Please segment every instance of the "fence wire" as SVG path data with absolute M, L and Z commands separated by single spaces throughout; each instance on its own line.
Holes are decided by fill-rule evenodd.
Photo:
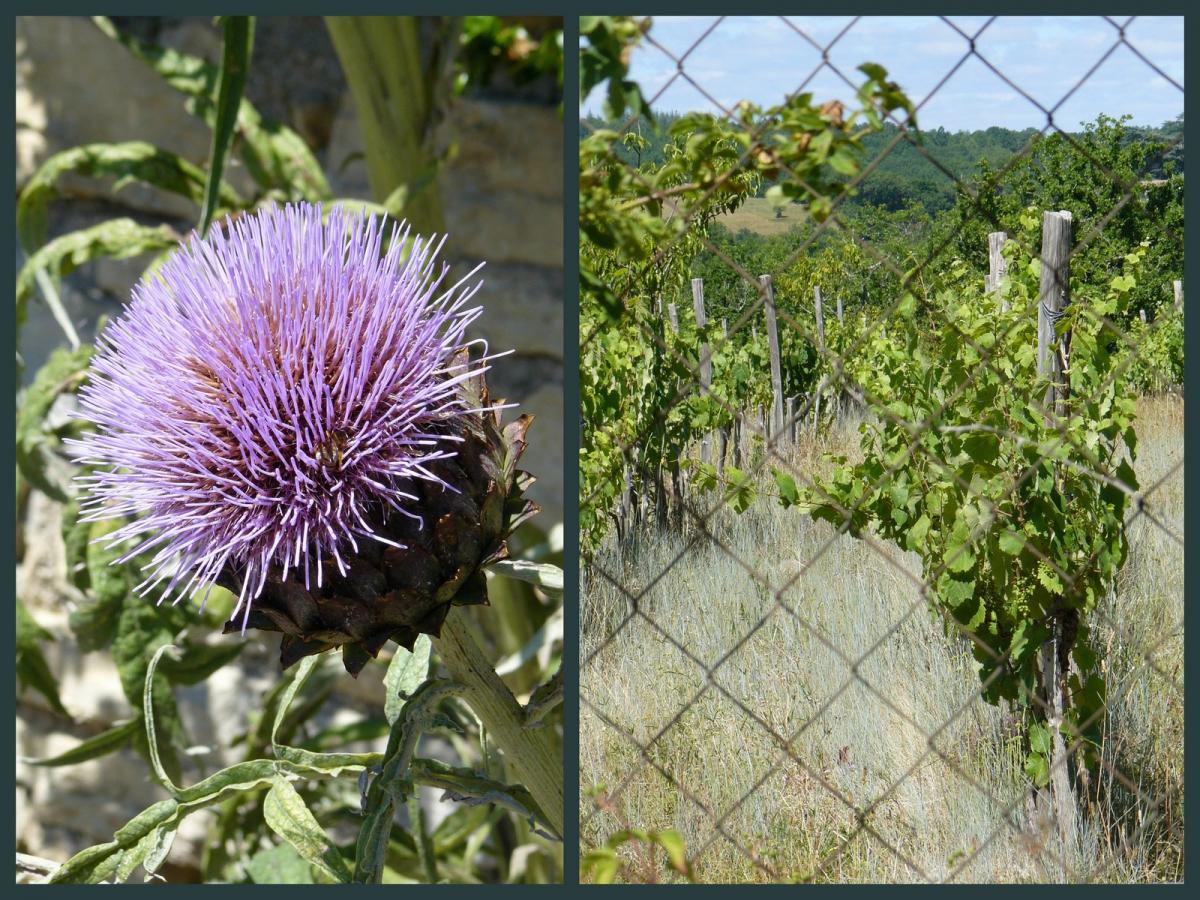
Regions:
M 886 857 L 898 880 L 965 881 L 993 843 L 1013 836 L 1026 848 L 1037 878 L 1085 882 L 1095 875 L 1080 863 L 1082 853 L 1037 824 L 1037 808 L 1026 785 L 1001 795 L 962 760 L 952 730 L 987 706 L 978 683 L 969 687 L 935 728 L 895 697 L 895 686 L 872 677 L 873 660 L 896 651 L 898 639 L 928 609 L 940 609 L 950 631 L 964 631 L 948 612 L 930 602 L 939 570 L 926 575 L 878 537 L 859 535 L 875 563 L 913 597 L 863 648 L 842 648 L 804 604 L 823 559 L 845 540 L 846 525 L 832 530 L 807 551 L 796 572 L 782 581 L 726 537 L 729 514 L 724 496 L 689 491 L 677 501 L 679 544 L 651 571 L 631 572 L 622 553 L 598 554 L 584 564 L 583 627 L 605 630 L 581 639 L 580 690 L 586 727 L 606 729 L 633 761 L 620 777 L 582 802 L 582 833 L 599 837 L 621 825 L 665 827 L 617 813 L 649 784 L 674 793 L 708 832 L 688 835 L 687 855 L 697 870 L 719 844 L 745 859 L 759 880 L 836 880 L 848 855 Z M 952 333 L 980 359 L 957 392 L 923 423 L 908 422 L 846 373 L 845 360 L 863 352 L 900 309 L 904 290 L 949 256 L 951 234 L 914 266 L 897 261 L 857 231 L 843 209 L 851 190 L 832 198 L 832 211 L 778 268 L 784 272 L 827 234 L 837 232 L 897 278 L 901 287 L 841 350 L 829 349 L 814 325 L 772 301 L 769 283 L 747 270 L 705 235 L 699 242 L 753 290 L 754 299 L 726 331 L 727 344 L 754 327 L 770 302 L 781 332 L 787 328 L 819 349 L 827 376 L 781 420 L 728 407 L 743 425 L 739 441 L 761 447 L 761 456 L 746 467 L 753 478 L 773 468 L 792 475 L 798 485 L 816 487 L 796 449 L 797 431 L 818 417 L 820 400 L 844 395 L 912 435 L 906 451 L 861 496 L 887 485 L 912 457 L 931 455 L 920 441 L 1006 344 L 1007 332 L 991 348 L 980 346 L 934 304 L 924 306 L 931 325 Z M 1038 138 L 1056 134 L 1122 193 L 1120 201 L 1086 232 L 1072 236 L 1071 258 L 1099 239 L 1125 204 L 1142 202 L 1143 177 L 1127 179 L 1110 170 L 1056 120 L 1056 115 L 1115 53 L 1124 48 L 1182 96 L 1184 90 L 1127 33 L 1134 20 L 1104 19 L 1112 35 L 1085 73 L 1052 106 L 1041 103 L 1008 77 L 981 45 L 995 18 L 972 33 L 943 17 L 946 34 L 962 41 L 962 52 L 916 107 L 917 116 L 973 59 L 1045 117 L 1035 135 L 995 174 L 998 182 L 1034 152 Z M 943 766 L 987 804 L 991 823 L 980 839 L 934 868 L 916 858 L 911 840 L 899 840 L 889 805 L 935 764 Z M 735 684 L 741 658 L 787 625 L 806 635 L 838 664 L 836 676 L 799 723 L 771 721 Z M 731 803 L 716 806 L 665 749 L 676 730 L 713 705 L 739 718 L 745 743 L 765 740 L 774 758 Z M 747 591 L 767 601 L 761 616 L 718 648 L 690 646 L 669 604 L 655 602 L 652 596 L 688 592 L 688 565 L 702 550 L 724 558 L 740 572 Z M 837 760 L 816 758 L 801 745 L 839 705 L 865 697 L 910 730 L 923 745 L 907 767 L 860 790 L 847 785 L 847 770 L 869 781 L 869 765 L 849 762 L 849 747 L 839 748 Z M 648 729 L 629 723 L 630 711 L 604 699 L 604 659 L 643 628 L 670 651 L 688 688 L 665 720 Z M 748 828 L 739 820 L 759 792 L 771 790 L 818 798 L 840 812 L 835 838 L 805 855 L 816 862 L 799 871 L 760 850 L 752 836 L 771 824 Z M 646 497 L 627 492 L 628 483 L 651 485 L 663 475 L 643 464 L 638 449 L 681 402 L 698 391 L 703 368 L 722 347 L 719 341 L 702 360 L 685 356 L 659 332 L 642 324 L 642 335 L 658 353 L 674 357 L 694 378 L 678 384 L 672 401 L 620 448 L 627 467 L 616 482 L 580 499 L 582 507 L 600 504 L 606 487 L 626 499 L 616 513 L 619 544 L 633 545 L 657 524 Z M 1130 846 L 1154 830 L 1182 843 L 1182 816 L 1158 787 L 1123 769 L 1114 755 L 1102 754 L 1096 777 L 1127 790 L 1137 808 L 1135 825 L 1125 831 Z M 1182 631 L 1182 599 L 1179 619 L 1136 635 L 1101 602 L 1091 615 L 1138 656 L 1146 678 L 1155 678 L 1182 708 L 1183 680 L 1158 658 Z M 1004 231 L 975 187 L 938 158 L 901 113 L 891 114 L 897 133 L 849 182 L 852 189 L 867 182 L 891 153 L 905 143 L 937 169 L 995 231 Z M 688 70 L 695 53 L 726 21 L 720 17 L 686 48 L 669 48 L 650 31 L 644 42 L 674 65 L 674 72 L 648 101 L 654 105 L 672 85 L 686 82 L 731 122 L 741 119 Z M 1159 493 L 1182 475 L 1182 449 L 1167 471 L 1137 494 L 1124 526 L 1130 530 L 1139 519 L 1182 550 L 1184 538 L 1161 509 Z M 858 84 L 831 59 L 831 51 L 855 33 L 858 17 L 823 44 L 786 16 L 778 24 L 820 58 L 789 96 L 803 94 L 821 73 L 831 73 L 854 94 Z M 1061 420 L 1055 419 L 1060 440 L 1022 471 L 1008 473 L 1010 496 L 1064 444 L 1089 475 L 1113 481 Z M 610 623 L 589 622 L 588 599 L 602 590 L 623 597 L 624 609 Z M 667 197 L 664 210 L 690 224 L 722 190 L 719 177 L 701 200 L 687 208 Z M 1118 690 L 1104 699 L 1107 711 L 1143 682 L 1125 672 Z M 1039 553 L 1069 590 L 1094 559 L 1070 573 Z M 928 458 L 943 476 L 969 488 L 948 461 Z M 625 166 L 650 195 L 655 188 L 635 167 L 614 156 L 610 163 Z M 1124 365 L 1133 363 L 1141 345 L 1114 325 L 1130 351 Z M 675 248 L 664 243 L 644 265 L 647 273 Z M 1000 677 L 1007 659 L 976 639 L 997 664 L 990 678 Z M 781 175 L 817 194 L 799 174 L 782 164 Z M 600 337 L 598 329 L 581 334 L 581 350 Z M 1066 767 L 1072 754 L 1057 754 L 1053 766 Z M 1029 257 L 1040 258 L 1040 247 L 1021 246 Z M 1182 233 L 1159 236 L 1182 245 Z M 1141 333 L 1143 341 L 1153 334 L 1157 320 Z M 848 524 L 858 506 L 841 510 Z

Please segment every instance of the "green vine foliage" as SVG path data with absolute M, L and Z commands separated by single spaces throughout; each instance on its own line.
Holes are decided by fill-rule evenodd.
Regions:
M 1184 374 L 1184 309 L 1160 308 L 1158 317 L 1147 324 L 1137 317 L 1130 322 L 1128 333 L 1128 378 L 1137 389 L 1144 393 L 1160 393 L 1182 386 Z
M 1124 271 L 1102 286 L 1072 282 L 1073 303 L 1058 326 L 1060 336 L 1069 330 L 1069 385 L 1063 417 L 1049 416 L 1043 402 L 1049 381 L 1036 373 L 1039 260 L 1022 256 L 1015 241 L 1006 246 L 1010 275 L 1002 288 L 1009 312 L 963 263 L 954 263 L 923 300 L 908 294 L 884 337 L 876 331 L 862 351 L 847 358 L 850 375 L 863 389 L 874 415 L 862 428 L 861 463 L 830 455 L 833 471 L 802 490 L 788 473 L 775 472 L 782 500 L 857 537 L 873 534 L 920 555 L 930 604 L 945 616 L 948 630 L 969 638 L 987 702 L 1010 701 L 1026 709 L 1030 721 L 1028 771 L 1035 784 L 1045 784 L 1049 771 L 1048 714 L 1038 690 L 1044 679 L 1038 652 L 1055 630 L 1066 684 L 1061 730 L 1068 744 L 1089 751 L 1097 746 L 1106 689 L 1090 639 L 1088 615 L 1111 587 L 1128 551 L 1124 520 L 1137 495 L 1134 385 L 1125 376 L 1125 340 L 1112 322 L 1122 316 L 1137 284 L 1136 274 L 1148 251 L 1144 244 L 1124 259 Z
M 666 470 L 676 472 L 686 447 L 700 434 L 730 423 L 733 411 L 766 401 L 770 384 L 754 374 L 765 370 L 766 342 L 727 341 L 717 319 L 698 329 L 689 304 L 680 306 L 678 331 L 668 321 L 666 304 L 686 295 L 691 263 L 703 247 L 712 221 L 755 195 L 764 180 L 783 179 L 774 189 L 783 197 L 803 204 L 817 222 L 829 216 L 833 199 L 846 190 L 845 177 L 858 172 L 863 137 L 879 129 L 887 112 L 913 107 L 880 67 L 869 64 L 859 67 L 867 78 L 858 91 L 859 110 L 848 113 L 840 102 L 816 103 L 811 94 L 799 94 L 770 109 L 743 102 L 735 107 L 736 121 L 696 112 L 679 117 L 671 126 L 662 164 L 631 165 L 623 160 L 645 148 L 639 134 L 602 128 L 582 138 L 580 151 L 581 411 L 584 427 L 581 454 L 581 548 L 589 555 L 607 533 L 611 512 L 624 486 L 622 472 L 632 455 L 638 479 Z M 637 85 L 628 79 L 629 55 L 649 27 L 649 21 L 617 17 L 585 17 L 581 22 L 581 94 L 607 82 L 607 115 L 610 120 L 632 113 L 650 116 Z M 812 349 L 799 338 L 787 338 L 784 350 L 790 382 L 798 388 L 812 379 Z M 707 344 L 715 361 L 711 396 L 703 397 L 694 388 L 703 345 Z

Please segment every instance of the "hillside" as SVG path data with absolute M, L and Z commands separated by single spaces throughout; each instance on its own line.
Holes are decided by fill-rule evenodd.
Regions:
M 848 205 L 883 207 L 894 211 L 920 204 L 931 216 L 952 208 L 955 202 L 954 179 L 971 179 L 981 161 L 994 171 L 1009 163 L 1015 156 L 1027 150 L 1039 133 L 1034 129 L 1015 130 L 993 126 L 985 130 L 952 132 L 940 127 L 919 133 L 919 141 L 904 138 L 884 155 Z M 1160 156 L 1155 153 L 1146 173 L 1148 178 L 1164 178 L 1168 164 L 1178 173 L 1184 172 L 1183 114 L 1156 129 L 1125 126 L 1126 140 L 1165 144 L 1180 141 Z M 661 165 L 670 129 L 683 115 L 676 112 L 659 113 L 654 123 L 639 121 L 629 128 L 647 143 L 640 151 L 626 147 L 619 152 L 632 165 Z M 898 128 L 889 124 L 880 132 L 865 138 L 866 160 L 876 160 L 895 140 Z M 725 222 L 732 230 L 744 227 L 766 235 L 788 230 L 775 224 L 774 213 L 766 209 L 767 226 L 756 227 L 763 216 L 739 214 L 737 223 Z M 624 125 L 589 116 L 580 121 L 581 138 L 597 128 L 621 129 Z M 763 184 L 758 195 L 762 196 L 770 185 Z M 1082 133 L 1072 133 L 1069 138 L 1076 139 Z

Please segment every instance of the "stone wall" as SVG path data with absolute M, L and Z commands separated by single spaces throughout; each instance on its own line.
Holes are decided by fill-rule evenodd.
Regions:
M 442 173 L 441 187 L 447 222 L 449 259 L 457 270 L 486 260 L 479 331 L 494 351 L 513 349 L 488 376 L 494 391 L 537 417 L 525 463 L 539 478 L 531 493 L 544 508 L 540 524 L 547 529 L 562 517 L 562 317 L 563 313 L 562 128 L 558 107 L 544 84 L 518 90 L 503 86 L 459 100 L 442 125 L 461 151 Z M 52 153 L 88 142 L 147 140 L 203 165 L 209 152 L 209 132 L 185 110 L 184 99 L 83 17 L 17 17 L 16 191 Z M 247 94 L 262 113 L 296 129 L 317 153 L 337 196 L 369 197 L 357 118 L 336 58 L 320 18 L 259 18 Z M 109 840 L 114 829 L 160 795 L 138 757 L 128 751 L 75 767 L 48 770 L 17 763 L 17 850 L 60 860 L 90 844 Z M 74 724 L 49 713 L 39 695 L 28 691 L 18 697 L 17 758 L 53 756 L 130 714 L 115 671 L 105 653 L 82 654 L 68 638 L 47 648 Z M 225 764 L 231 723 L 241 723 L 276 676 L 271 648 L 261 644 L 203 685 L 181 692 L 181 703 L 196 749 L 196 772 Z M 25 509 L 16 590 L 41 625 L 56 634 L 68 635 L 67 613 L 79 596 L 67 580 L 56 504 L 35 493 Z M 67 199 L 51 208 L 51 237 L 122 214 L 152 224 L 165 221 L 186 232 L 199 213 L 190 202 L 154 189 L 128 185 L 113 195 L 112 184 L 76 178 L 67 185 Z M 147 259 L 88 265 L 65 281 L 62 298 L 82 338 L 91 339 L 100 316 L 117 314 Z M 150 40 L 213 60 L 219 59 L 220 37 L 209 18 L 159 17 L 119 20 L 120 26 Z M 63 336 L 43 303 L 34 302 L 21 338 L 27 380 Z M 200 815 L 183 829 L 168 862 L 184 880 L 195 865 L 206 823 Z M 344 715 L 381 705 L 381 686 L 365 673 L 343 696 Z M 235 162 L 228 178 L 243 192 L 250 192 L 251 181 Z

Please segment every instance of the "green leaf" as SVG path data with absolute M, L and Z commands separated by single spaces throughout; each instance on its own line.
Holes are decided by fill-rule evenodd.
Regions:
M 87 848 L 69 859 L 52 874 L 49 883 L 98 883 L 112 877 L 121 865 L 126 853 L 132 850 L 140 861 L 153 851 L 151 845 L 141 843 L 156 830 L 177 821 L 181 811 L 179 803 L 172 798 L 155 803 L 144 810 L 115 832 L 113 841 Z
M 653 833 L 654 840 L 665 852 L 672 867 L 681 874 L 690 876 L 690 869 L 686 854 L 684 841 L 677 831 L 672 830 L 664 830 Z
M 350 770 L 358 771 L 376 764 L 381 756 L 376 753 L 324 753 L 286 745 L 280 742 L 279 736 L 282 725 L 297 694 L 323 660 L 323 655 L 314 655 L 305 658 L 297 665 L 295 673 L 280 699 L 270 732 L 270 741 L 274 755 L 279 761 L 288 763 L 293 771 L 316 775 L 336 776 Z
M 944 605 L 952 609 L 959 606 L 973 598 L 975 591 L 975 581 L 957 579 L 944 572 L 937 581 L 937 595 Z
M 1051 753 L 1051 736 L 1047 725 L 1039 722 L 1030 726 L 1029 731 L 1029 740 L 1031 748 L 1034 752 L 1049 757 Z
M 580 863 L 582 876 L 590 878 L 591 882 L 597 884 L 610 884 L 614 883 L 619 872 L 619 860 L 615 849 L 607 846 L 603 846 L 587 851 L 583 856 Z
M 989 433 L 971 433 L 964 437 L 962 445 L 965 452 L 978 464 L 989 464 L 994 462 L 999 455 L 1000 443 L 998 435 Z
M 141 225 L 128 218 L 110 220 L 88 228 L 61 235 L 39 249 L 28 258 L 18 274 L 16 285 L 16 304 L 15 321 L 18 334 L 27 317 L 27 306 L 35 287 L 35 273 L 41 268 L 52 280 L 59 281 L 80 266 L 100 258 L 125 259 L 175 246 L 179 236 L 168 226 L 149 227 Z
M 231 641 L 211 644 L 183 644 L 179 658 L 169 657 L 162 663 L 161 670 L 171 683 L 185 685 L 199 684 L 215 672 L 238 657 L 245 648 L 245 642 L 239 638 Z
M 1026 759 L 1025 772 L 1035 787 L 1043 789 L 1049 782 L 1049 765 L 1047 757 L 1040 753 L 1031 752 Z
M 106 520 L 89 524 L 89 538 L 86 548 L 86 564 L 92 598 L 69 615 L 69 625 L 81 648 L 85 652 L 106 648 L 115 640 L 121 611 L 130 587 L 128 572 L 124 566 L 114 564 L 121 554 L 119 547 L 108 545 L 101 539 L 121 526 L 121 520 Z
M 416 640 L 412 653 L 398 646 L 390 663 L 384 679 L 385 693 L 385 716 L 390 726 L 395 724 L 406 701 L 428 677 L 432 644 L 428 636 L 420 635 Z
M 248 792 L 261 787 L 269 787 L 280 772 L 295 771 L 280 761 L 268 759 L 254 759 L 225 768 L 193 785 L 181 789 L 178 796 L 179 802 L 189 809 L 207 806 L 230 794 Z
M 164 655 L 170 654 L 172 658 L 178 659 L 179 650 L 173 643 L 166 643 L 156 649 L 146 666 L 144 680 L 142 711 L 146 731 L 147 745 L 152 769 L 161 784 L 173 795 L 177 795 L 179 791 L 172 777 L 166 772 L 161 759 L 157 737 L 156 710 L 154 704 L 154 679 L 156 667 Z
M 539 826 L 542 834 L 554 840 L 562 839 L 527 789 L 520 785 L 510 785 L 485 777 L 470 769 L 450 766 L 437 760 L 422 758 L 413 758 L 411 766 L 411 777 L 414 782 L 445 790 L 444 797 L 469 805 L 494 804 L 510 810 L 526 820 L 532 825 Z
M 726 500 L 739 515 L 752 506 L 757 494 L 755 486 L 748 474 L 732 466 L 727 466 L 725 472 L 727 483 Z
M 543 651 L 563 642 L 563 608 L 561 604 L 521 648 L 496 663 L 495 670 L 501 676 L 515 672 L 531 660 L 538 658 Z
M 16 422 L 16 460 L 21 473 L 32 485 L 60 502 L 67 502 L 69 498 L 63 488 L 50 480 L 46 472 L 47 461 L 43 450 L 57 440 L 45 431 L 45 420 L 54 402 L 60 395 L 77 389 L 84 381 L 92 353 L 92 345 L 83 345 L 75 350 L 56 349 L 35 376 L 34 381 L 23 394 Z
M 1063 593 L 1064 587 L 1057 573 L 1049 565 L 1044 562 L 1039 562 L 1037 569 L 1037 577 L 1039 582 L 1053 595 L 1057 596 Z
M 68 577 L 73 585 L 83 592 L 90 588 L 90 579 L 87 564 L 88 541 L 90 536 L 91 523 L 81 520 L 77 504 L 73 500 L 64 505 L 61 521 Z
M 206 235 L 217 207 L 222 177 L 229 148 L 232 142 L 248 71 L 252 51 L 254 32 L 254 18 L 249 16 L 225 16 L 223 20 L 223 54 L 217 82 L 216 108 L 212 124 L 212 140 L 207 180 L 199 229 L 201 236 Z
M 289 844 L 285 843 L 259 851 L 246 862 L 246 871 L 252 881 L 258 884 L 314 884 L 310 864 Z
M 278 123 L 264 119 L 244 96 L 238 105 L 237 128 L 240 137 L 239 154 L 249 174 L 261 188 L 282 190 L 289 199 L 318 201 L 331 199 L 331 192 L 324 174 L 308 146 L 294 131 Z M 172 87 L 190 98 L 189 110 L 212 128 L 216 124 L 219 69 L 203 60 L 174 50 L 145 43 L 120 33 L 107 17 L 96 16 L 92 19 L 104 33 L 121 44 L 133 55 L 150 66 Z
M 970 543 L 949 543 L 942 558 L 948 572 L 961 573 L 971 570 L 975 564 L 976 556 Z
M 780 500 L 783 507 L 787 508 L 798 503 L 800 499 L 799 492 L 794 479 L 791 475 L 772 467 L 771 471 L 780 493 Z
M 874 81 L 881 83 L 887 82 L 887 70 L 881 65 L 873 63 L 865 63 L 858 66 L 857 69 L 865 74 L 869 78 Z
M 526 582 L 534 585 L 542 590 L 553 599 L 561 598 L 563 594 L 563 570 L 557 566 L 521 560 L 511 560 L 507 559 L 488 564 L 487 569 L 496 574 Z
M 695 460 L 687 460 L 693 471 L 691 485 L 700 492 L 709 492 L 716 489 L 718 482 L 718 476 L 716 468 L 712 465 Z
M 162 656 L 172 645 L 175 634 L 182 624 L 178 610 L 170 606 L 158 607 L 150 599 L 131 596 L 122 605 L 118 616 L 116 636 L 111 650 L 126 697 L 133 707 L 144 714 L 145 733 L 136 736 L 136 749 L 151 765 L 162 783 L 173 792 L 182 771 L 175 748 L 186 746 L 186 736 L 171 686 L 164 675 L 152 672 Z M 153 715 L 145 702 L 152 695 Z
M 84 741 L 67 751 L 55 757 L 25 760 L 31 765 L 43 767 L 57 767 L 73 765 L 107 755 L 120 749 L 130 743 L 134 736 L 142 730 L 142 723 L 139 717 L 108 729 Z
M 60 699 L 57 684 L 39 645 L 43 641 L 52 640 L 53 636 L 36 623 L 19 598 L 16 602 L 16 632 L 15 641 L 16 673 L 19 684 L 24 687 L 31 687 L 44 697 L 56 713 L 71 718 Z
M 832 154 L 827 161 L 830 166 L 837 172 L 842 175 L 850 177 L 855 175 L 858 171 L 859 167 L 858 162 L 851 153 L 843 149 Z
M 294 847 L 301 856 L 336 883 L 349 883 L 352 876 L 345 862 L 295 788 L 286 778 L 277 776 L 263 804 L 263 814 L 268 827 Z
M 148 851 L 142 863 L 145 873 L 145 881 L 150 881 L 152 876 L 162 865 L 170 851 L 177 833 L 177 822 L 159 827 L 152 834 Z
M 1010 556 L 1019 556 L 1024 548 L 1026 542 L 1020 534 L 1011 530 L 1006 529 L 1001 531 L 998 540 L 999 549 Z
M 297 693 L 322 661 L 321 655 L 314 655 L 303 658 L 295 669 L 291 679 L 280 699 L 273 722 L 270 734 L 270 740 L 273 747 L 278 747 L 278 733 L 290 707 Z
M 912 525 L 908 530 L 905 539 L 905 545 L 908 550 L 920 552 L 924 548 L 926 539 L 931 525 L 931 520 L 928 515 L 922 514 Z
M 24 251 L 32 253 L 45 242 L 47 207 L 58 195 L 58 184 L 65 175 L 72 174 L 93 178 L 116 177 L 120 186 L 134 180 L 176 194 L 200 205 L 204 201 L 205 174 L 201 169 L 180 156 L 141 140 L 122 143 L 94 143 L 73 148 L 56 154 L 47 159 L 27 183 L 17 202 L 17 228 Z M 219 201 L 230 209 L 241 205 L 241 197 L 227 184 L 219 183 Z

